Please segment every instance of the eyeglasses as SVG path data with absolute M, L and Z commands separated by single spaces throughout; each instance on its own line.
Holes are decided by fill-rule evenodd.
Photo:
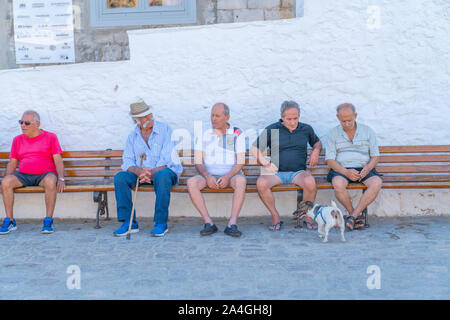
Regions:
M 29 121 L 25 121 L 19 120 L 18 122 L 20 125 L 25 124 L 27 126 L 31 125 L 32 124 L 36 123 L 36 121 L 31 122 Z

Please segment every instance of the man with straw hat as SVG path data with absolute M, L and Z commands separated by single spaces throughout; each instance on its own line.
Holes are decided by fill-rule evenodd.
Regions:
M 151 236 L 163 237 L 167 231 L 168 210 L 170 199 L 171 187 L 177 183 L 183 169 L 175 148 L 175 144 L 171 141 L 172 131 L 170 125 L 154 120 L 152 107 L 142 101 L 130 104 L 130 115 L 136 123 L 136 127 L 129 135 L 123 153 L 122 171 L 116 174 L 114 179 L 118 221 L 123 221 L 122 227 L 113 232 L 115 236 L 127 236 L 130 220 L 132 207 L 132 190 L 136 185 L 137 178 L 140 184 L 153 184 L 156 197 L 154 217 L 154 227 L 151 232 Z M 131 233 L 137 233 L 139 229 L 135 211 L 133 218 Z M 139 163 L 143 154 L 146 154 L 141 167 Z

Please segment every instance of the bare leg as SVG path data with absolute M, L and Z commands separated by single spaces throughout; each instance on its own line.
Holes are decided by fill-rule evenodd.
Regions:
M 16 176 L 12 175 L 7 175 L 2 181 L 2 189 L 3 199 L 5 210 L 6 216 L 13 220 L 14 193 L 14 189 L 23 186 L 23 184 L 18 180 Z
M 367 186 L 367 189 L 363 194 L 357 206 L 353 211 L 351 215 L 355 217 L 358 217 L 365 208 L 371 203 L 375 200 L 381 188 L 382 184 L 382 179 L 377 176 L 373 176 L 362 182 Z
M 193 177 L 187 180 L 187 184 L 190 197 L 193 204 L 203 218 L 205 223 L 209 223 L 212 225 L 214 224 L 208 212 L 204 198 L 202 194 L 201 195 L 201 190 L 207 186 L 205 179 L 198 177 Z
M 245 197 L 245 193 L 246 185 L 247 181 L 245 177 L 239 175 L 235 175 L 230 181 L 230 184 L 234 191 L 232 202 L 232 209 L 230 218 L 228 226 L 230 227 L 232 224 L 236 224 L 237 223 L 237 219 L 243 204 Z
M 351 201 L 350 196 L 346 188 L 348 184 L 348 180 L 344 178 L 339 176 L 335 176 L 332 180 L 332 184 L 334 189 L 334 192 L 337 199 L 345 208 L 350 215 L 353 211 L 353 206 Z
M 53 216 L 56 201 L 57 191 L 56 185 L 57 181 L 57 177 L 55 175 L 51 174 L 47 174 L 41 181 L 38 186 L 44 187 L 45 193 L 46 215 L 46 217 L 48 217 L 52 218 Z
M 275 200 L 271 189 L 273 186 L 281 184 L 282 180 L 278 176 L 274 175 L 263 175 L 258 178 L 256 184 L 259 196 L 266 207 L 272 215 L 272 224 L 280 223 L 280 216 L 275 206 Z

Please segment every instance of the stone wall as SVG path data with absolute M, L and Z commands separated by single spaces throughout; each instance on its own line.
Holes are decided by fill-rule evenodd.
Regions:
M 264 20 L 288 19 L 295 17 L 295 9 L 296 5 L 294 0 L 217 0 L 217 23 L 242 22 Z
M 305 1 L 304 18 L 280 20 L 129 31 L 130 61 L 74 64 L 0 71 L 0 86 L 2 90 L 0 101 L 0 151 L 9 150 L 12 138 L 20 132 L 17 120 L 25 109 L 33 108 L 40 112 L 43 128 L 57 134 L 64 150 L 123 149 L 126 138 L 133 125 L 128 115 L 129 104 L 140 97 L 155 107 L 155 115 L 159 120 L 168 122 L 174 129 L 193 132 L 194 121 L 201 121 L 206 128 L 209 121 L 209 108 L 217 101 L 225 101 L 231 107 L 231 121 L 244 130 L 259 129 L 278 119 L 280 103 L 289 98 L 301 104 L 301 121 L 311 124 L 320 138 L 324 140 L 329 129 L 338 124 L 334 114 L 336 105 L 345 101 L 354 103 L 358 113 L 358 120 L 371 126 L 377 134 L 380 145 L 449 144 L 450 58 L 450 43 L 445 26 L 450 22 L 450 7 L 446 1 L 380 1 L 381 24 L 374 29 L 366 0 L 343 2 L 338 6 L 334 0 Z M 449 190 L 426 190 L 383 190 L 375 203 L 369 209 L 372 214 L 382 216 L 436 214 L 450 214 Z M 62 194 L 58 200 L 57 215 L 93 217 L 96 209 L 91 194 Z M 20 217 L 40 215 L 43 209 L 43 195 L 17 195 L 16 210 Z M 171 214 L 181 216 L 198 215 L 191 204 L 187 194 L 175 194 L 171 206 Z M 213 216 L 229 215 L 230 195 L 206 195 Z M 268 215 L 256 194 L 248 194 L 242 215 Z M 290 215 L 295 205 L 295 192 L 276 193 L 277 202 L 283 215 Z M 153 193 L 139 195 L 138 215 L 152 216 Z M 318 196 L 318 202 L 329 203 L 333 196 L 331 190 L 320 190 Z M 114 217 L 114 194 L 110 193 L 111 210 Z M 357 200 L 361 193 L 354 191 L 351 196 Z
M 129 59 L 129 51 L 127 30 L 147 28 L 158 28 L 167 26 L 106 27 L 100 28 L 94 28 L 90 26 L 90 0 L 73 0 L 74 12 L 74 30 L 76 63 L 127 60 Z M 196 25 L 263 20 L 286 19 L 295 17 L 296 7 L 296 0 L 277 0 L 273 1 L 263 0 L 197 0 L 197 21 Z M 29 67 L 29 65 L 15 65 L 12 1 L 13 0 L 0 0 L 0 69 L 24 67 Z

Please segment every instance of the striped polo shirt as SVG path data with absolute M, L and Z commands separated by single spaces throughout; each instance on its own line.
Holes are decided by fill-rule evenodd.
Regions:
M 362 163 L 367 164 L 372 157 L 380 155 L 375 132 L 369 126 L 356 122 L 356 131 L 352 142 L 344 131 L 341 125 L 337 126 L 330 131 L 327 136 L 326 147 L 326 153 L 325 160 L 335 160 L 342 166 L 346 168 L 358 167 L 362 167 Z

